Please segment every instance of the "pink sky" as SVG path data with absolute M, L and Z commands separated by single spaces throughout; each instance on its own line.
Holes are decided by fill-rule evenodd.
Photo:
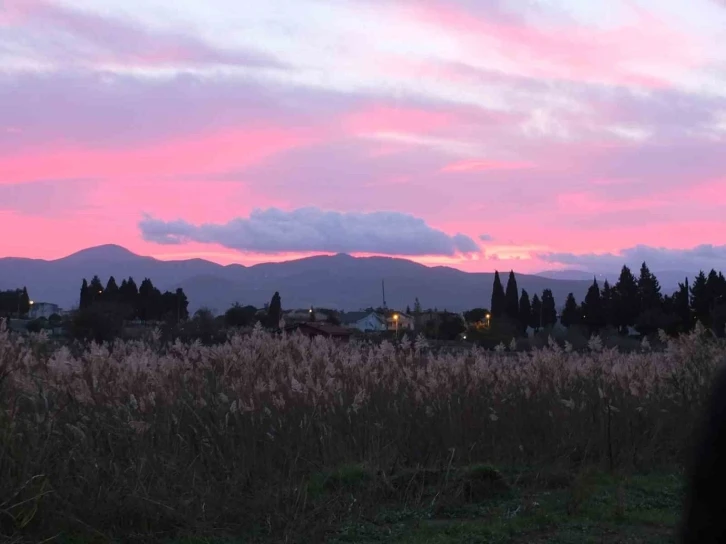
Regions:
M 89 246 L 113 243 L 162 259 L 200 257 L 222 263 L 252 263 L 339 252 L 403 256 L 430 265 L 445 264 L 472 271 L 514 268 L 522 273 L 567 266 L 592 270 L 613 267 L 612 255 L 660 255 L 670 268 L 700 266 L 693 248 L 709 247 L 709 263 L 726 268 L 726 7 L 712 0 L 646 0 L 511 2 L 492 0 L 306 0 L 265 2 L 132 0 L 6 0 L 0 6 L 0 228 L 0 256 L 57 258 Z

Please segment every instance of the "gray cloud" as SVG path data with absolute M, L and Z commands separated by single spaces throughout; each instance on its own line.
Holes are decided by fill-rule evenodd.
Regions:
M 583 268 L 595 272 L 614 272 L 618 270 L 625 264 L 632 268 L 638 267 L 645 261 L 651 270 L 681 270 L 689 272 L 706 271 L 711 269 L 726 270 L 726 245 L 720 245 L 702 244 L 690 249 L 672 249 L 639 245 L 622 250 L 619 254 L 609 253 L 595 254 L 547 253 L 536 255 L 539 259 L 552 263 Z
M 493 241 L 493 239 L 492 235 L 488 234 L 482 234 L 479 236 L 479 240 L 483 242 Z
M 311 207 L 288 211 L 273 208 L 253 211 L 248 218 L 237 218 L 225 224 L 210 224 L 194 225 L 182 220 L 165 222 L 147 215 L 138 223 L 144 240 L 162 244 L 181 244 L 189 241 L 221 245 L 233 249 L 263 253 L 288 252 L 328 252 L 369 253 L 389 255 L 450 255 L 479 252 L 479 246 L 469 237 L 462 234 L 450 235 L 429 226 L 421 219 L 407 214 L 386 211 L 365 213 L 326 211 Z

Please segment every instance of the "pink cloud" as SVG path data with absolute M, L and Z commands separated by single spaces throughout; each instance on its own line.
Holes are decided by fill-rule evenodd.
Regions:
M 663 206 L 670 204 L 668 200 L 653 198 L 632 198 L 616 200 L 605 198 L 599 198 L 590 193 L 584 192 L 576 192 L 574 193 L 564 193 L 557 196 L 558 213 L 572 215 L 583 215 L 592 216 L 593 214 L 612 213 L 628 211 L 648 210 Z
M 711 206 L 721 206 L 726 205 L 726 179 L 719 179 L 696 184 L 684 191 L 683 197 L 692 199 Z
M 354 112 L 344 117 L 342 123 L 345 130 L 354 134 L 366 134 L 380 132 L 391 132 L 424 133 L 434 131 L 450 125 L 455 121 L 455 116 L 448 112 L 408 108 L 398 108 L 375 106 Z
M 58 144 L 40 151 L 31 150 L 0 158 L 0 174 L 3 180 L 16 183 L 31 180 L 85 177 L 105 177 L 122 178 L 130 176 L 169 176 L 219 172 L 242 168 L 263 160 L 283 150 L 308 145 L 318 140 L 320 136 L 311 129 L 301 129 L 261 128 L 237 129 L 177 138 L 142 147 L 124 149 L 100 150 L 66 144 Z
M 407 3 L 405 10 L 406 16 L 438 28 L 443 27 L 465 43 L 470 43 L 484 54 L 489 50 L 504 53 L 513 70 L 526 76 L 587 82 L 600 82 L 658 88 L 670 86 L 667 80 L 639 72 L 638 64 L 661 66 L 666 61 L 671 71 L 675 70 L 681 75 L 684 71 L 704 63 L 707 57 L 705 44 L 669 26 L 653 14 L 641 10 L 636 13 L 637 23 L 612 29 L 583 28 L 572 25 L 562 26 L 530 26 L 521 21 L 492 21 L 439 1 L 433 4 Z
M 500 170 L 514 170 L 531 168 L 532 167 L 529 163 L 521 162 L 494 161 L 490 160 L 467 160 L 449 164 L 442 168 L 440 172 L 466 172 L 477 171 Z

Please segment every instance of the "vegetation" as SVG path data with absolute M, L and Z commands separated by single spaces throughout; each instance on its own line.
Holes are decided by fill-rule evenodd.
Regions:
M 569 294 L 559 315 L 551 289 L 545 289 L 541 295 L 535 294 L 530 301 L 527 291 L 522 289 L 518 312 L 513 308 L 517 285 L 514 273 L 510 272 L 505 293 L 498 272 L 494 276 L 491 301 L 492 327 L 500 340 L 507 341 L 513 337 L 512 332 L 518 330 L 521 337 L 528 327 L 536 331 L 550 328 L 559 321 L 564 327 L 581 327 L 587 336 L 600 334 L 607 329 L 613 329 L 624 335 L 633 330 L 643 336 L 653 336 L 661 330 L 672 336 L 691 331 L 698 321 L 719 336 L 726 334 L 726 278 L 722 273 L 712 270 L 707 274 L 701 271 L 690 287 L 687 277 L 672 296 L 662 294 L 659 281 L 643 262 L 637 279 L 627 266 L 623 266 L 617 283 L 612 286 L 605 280 L 602 289 L 595 278 L 581 304 L 576 301 L 573 292 Z
M 13 316 L 18 317 L 25 315 L 30 311 L 30 298 L 27 290 L 24 286 L 22 289 L 0 291 L 0 316 L 7 317 Z
M 171 321 L 178 322 L 188 318 L 188 300 L 183 290 L 179 288 L 174 292 L 167 291 L 163 293 L 155 287 L 149 278 L 145 278 L 138 288 L 134 280 L 130 277 L 117 286 L 115 279 L 112 275 L 104 288 L 98 276 L 94 276 L 89 284 L 84 278 L 80 292 L 79 311 L 83 312 L 89 308 L 103 306 L 105 314 L 112 313 L 122 319 L 136 319 L 144 321 Z
M 555 344 L 528 353 L 474 349 L 466 354 L 431 353 L 423 337 L 398 345 L 344 343 L 264 332 L 258 325 L 250 335 L 237 334 L 213 347 L 154 339 L 89 345 L 83 353 L 50 346 L 41 334 L 23 340 L 0 327 L 0 541 L 39 542 L 48 539 L 70 542 L 151 541 L 184 542 L 322 542 L 394 541 L 399 542 L 536 542 L 555 535 L 563 542 L 601 541 L 602 534 L 632 534 L 655 541 L 672 531 L 680 498 L 679 472 L 694 424 L 716 369 L 726 354 L 726 343 L 697 326 L 689 335 L 663 340 L 666 350 L 653 353 L 645 343 L 640 351 L 625 354 L 607 349 L 594 337 L 586 354 L 563 349 Z

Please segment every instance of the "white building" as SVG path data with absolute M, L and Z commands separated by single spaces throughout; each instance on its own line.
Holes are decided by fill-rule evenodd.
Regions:
M 362 332 L 373 332 L 384 331 L 387 329 L 385 317 L 375 312 L 369 312 L 363 311 L 361 312 L 352 312 L 343 314 L 341 321 L 344 326 L 356 329 Z
M 61 314 L 61 308 L 56 304 L 44 302 L 32 302 L 30 306 L 29 314 L 28 315 L 30 319 L 37 319 L 43 317 L 48 318 L 54 314 Z

